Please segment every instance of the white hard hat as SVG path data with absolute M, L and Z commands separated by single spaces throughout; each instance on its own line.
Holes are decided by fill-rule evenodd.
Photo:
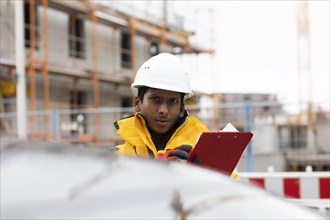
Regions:
M 183 93 L 185 94 L 184 99 L 190 98 L 193 94 L 190 87 L 190 81 L 188 76 L 184 69 L 183 65 L 179 59 L 173 55 L 168 53 L 161 53 L 146 61 L 138 70 L 134 81 L 131 86 L 131 89 L 135 97 L 138 93 L 138 88 L 144 86 Z

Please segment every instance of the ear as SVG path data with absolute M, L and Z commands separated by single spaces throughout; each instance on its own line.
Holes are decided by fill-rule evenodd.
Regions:
M 140 104 L 141 106 L 141 101 L 139 97 L 138 96 L 134 98 L 134 108 L 135 112 L 140 112 L 141 111 L 141 107 Z
M 183 102 L 180 109 L 179 117 L 181 118 L 185 116 L 184 115 L 185 106 Z

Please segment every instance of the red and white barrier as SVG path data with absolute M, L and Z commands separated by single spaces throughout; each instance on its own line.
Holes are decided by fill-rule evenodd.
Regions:
M 241 181 L 244 182 L 255 184 L 261 187 L 270 192 L 287 198 L 306 199 L 330 199 L 330 172 L 253 172 L 249 173 L 239 173 Z

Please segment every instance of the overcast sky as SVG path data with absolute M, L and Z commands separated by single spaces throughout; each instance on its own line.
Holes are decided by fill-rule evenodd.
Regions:
M 284 102 L 298 102 L 298 77 L 297 50 L 296 1 L 196 1 L 186 2 L 175 2 L 177 8 L 191 6 L 185 13 L 193 13 L 202 23 L 204 33 L 212 27 L 215 31 L 214 45 L 216 50 L 216 54 L 213 61 L 203 56 L 196 58 L 196 63 L 190 63 L 188 67 L 192 77 L 192 84 L 195 90 L 207 92 L 242 92 L 273 93 L 277 94 L 279 99 Z M 307 96 L 308 87 L 312 88 L 313 102 L 321 102 L 329 109 L 329 8 L 329 1 L 318 1 L 314 0 L 309 3 L 309 13 L 310 25 L 312 84 L 304 83 L 302 93 Z M 213 10 L 213 23 L 209 21 L 207 10 L 211 4 Z M 210 43 L 209 36 L 202 34 L 195 37 L 199 39 L 206 38 L 205 42 Z
M 167 12 L 173 20 L 173 13 L 185 16 L 184 29 L 197 31 L 192 43 L 205 47 L 214 47 L 216 51 L 214 58 L 212 59 L 205 55 L 194 56 L 184 60 L 192 80 L 193 89 L 204 92 L 216 92 L 223 93 L 227 92 L 240 93 L 268 93 L 277 94 L 280 101 L 287 103 L 298 103 L 299 91 L 303 97 L 308 97 L 308 90 L 312 89 L 312 101 L 329 109 L 329 96 L 330 92 L 329 85 L 329 12 L 330 8 L 329 0 L 316 0 L 308 1 L 309 5 L 310 39 L 311 46 L 310 50 L 312 83 L 305 82 L 301 84 L 303 89 L 299 89 L 297 55 L 298 51 L 297 34 L 297 0 L 292 1 L 284 0 L 269 0 L 263 1 L 241 0 L 215 0 L 211 1 L 203 0 L 167 0 Z M 122 10 L 128 10 L 138 6 L 141 10 L 133 10 L 136 16 L 147 15 L 147 19 L 162 21 L 163 1 L 132 1 L 126 0 L 121 2 L 115 1 L 105 1 L 105 3 L 118 6 L 123 5 Z M 308 73 L 299 74 L 307 79 Z M 209 13 L 209 8 L 213 8 L 213 13 Z M 213 31 L 213 37 L 208 34 Z

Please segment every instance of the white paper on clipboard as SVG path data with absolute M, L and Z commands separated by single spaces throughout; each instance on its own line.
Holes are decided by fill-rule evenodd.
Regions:
M 230 123 L 229 123 L 219 132 L 223 131 L 230 132 L 238 132 L 238 130 Z

